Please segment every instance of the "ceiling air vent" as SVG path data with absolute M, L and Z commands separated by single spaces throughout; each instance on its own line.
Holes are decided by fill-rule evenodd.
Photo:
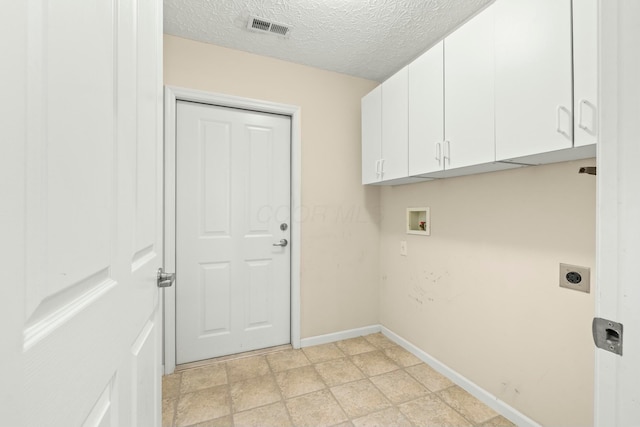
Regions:
M 283 36 L 285 37 L 289 35 L 291 28 L 290 26 L 284 24 L 272 22 L 263 18 L 252 16 L 249 20 L 247 27 L 248 29 L 256 32 L 267 33 Z

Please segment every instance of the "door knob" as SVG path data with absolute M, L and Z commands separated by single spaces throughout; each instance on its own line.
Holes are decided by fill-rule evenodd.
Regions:
M 157 286 L 162 288 L 166 287 L 170 287 L 175 279 L 175 273 L 166 273 L 164 272 L 162 267 L 160 267 L 157 272 Z
M 288 241 L 285 239 L 281 239 L 279 243 L 274 243 L 273 246 L 287 247 L 286 246 L 288 245 Z

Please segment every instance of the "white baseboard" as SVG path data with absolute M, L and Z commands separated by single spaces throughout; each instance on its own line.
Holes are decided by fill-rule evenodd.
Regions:
M 330 343 L 346 339 L 354 338 L 370 334 L 381 332 L 381 325 L 371 325 L 369 326 L 353 329 L 322 335 L 300 339 L 300 347 L 306 347 Z
M 380 325 L 382 334 L 414 355 L 424 362 L 478 399 L 491 408 L 520 427 L 542 427 L 537 423 L 528 417 L 496 397 L 446 365 L 388 329 Z
M 421 360 L 462 388 L 491 408 L 520 427 L 540 427 L 542 426 L 495 396 L 480 387 L 454 370 L 395 333 L 383 326 L 379 325 L 370 325 L 370 326 L 348 330 L 312 337 L 302 339 L 300 343 L 302 347 L 306 347 L 334 342 L 380 332 L 394 342 L 413 354 Z

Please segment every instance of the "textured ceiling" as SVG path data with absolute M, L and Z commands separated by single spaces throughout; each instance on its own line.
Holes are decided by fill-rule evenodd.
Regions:
M 243 0 L 164 0 L 164 31 L 168 34 L 337 72 L 378 81 L 382 81 L 411 61 L 468 18 L 494 0 Z M 255 33 L 246 29 L 250 16 L 256 16 L 293 27 L 287 38 L 276 35 Z

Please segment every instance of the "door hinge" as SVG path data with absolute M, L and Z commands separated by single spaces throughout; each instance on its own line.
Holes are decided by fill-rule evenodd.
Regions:
M 623 352 L 623 324 L 602 318 L 594 318 L 592 324 L 592 331 L 594 342 L 597 347 L 615 354 L 622 356 Z

